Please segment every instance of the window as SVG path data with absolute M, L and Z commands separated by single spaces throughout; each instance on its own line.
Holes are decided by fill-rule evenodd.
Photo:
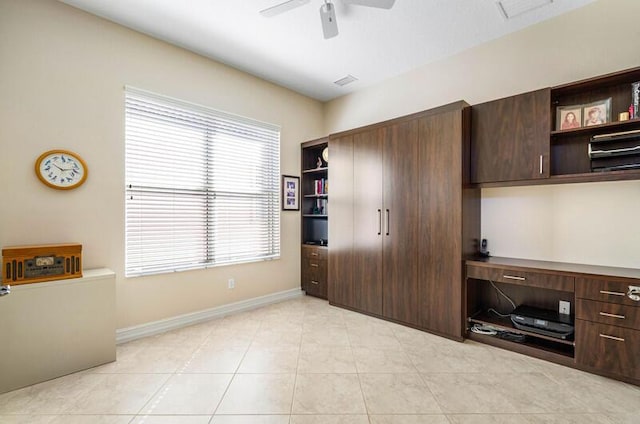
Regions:
M 126 120 L 125 136 L 126 198 L 126 272 L 127 277 L 278 258 L 280 253 L 279 206 L 279 128 L 274 126 L 127 87 L 125 108 Z

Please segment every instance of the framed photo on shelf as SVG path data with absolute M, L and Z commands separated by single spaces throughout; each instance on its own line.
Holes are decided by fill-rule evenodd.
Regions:
M 583 126 L 590 126 L 599 125 L 611 122 L 611 98 L 583 105 Z
M 287 210 L 300 211 L 300 178 L 295 176 L 282 175 L 282 210 L 287 211 Z
M 557 107 L 556 112 L 556 130 L 567 130 L 582 127 L 582 111 L 583 105 L 572 105 L 570 106 L 561 106 Z

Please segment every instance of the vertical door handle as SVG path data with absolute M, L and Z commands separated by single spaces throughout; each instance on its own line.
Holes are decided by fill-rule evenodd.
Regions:
M 540 155 L 539 158 L 539 172 L 542 176 L 543 172 L 543 155 Z
M 377 235 L 381 235 L 382 231 L 382 216 L 381 209 L 377 209 L 378 217 L 378 231 Z
M 390 214 L 389 209 L 386 209 L 386 231 L 385 231 L 387 236 L 389 236 L 390 232 L 389 234 L 389 216 Z

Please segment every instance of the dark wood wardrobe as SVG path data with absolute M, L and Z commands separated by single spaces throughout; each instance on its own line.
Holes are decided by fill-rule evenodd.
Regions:
M 480 191 L 469 186 L 469 148 L 470 108 L 465 102 L 452 104 L 385 122 L 332 135 L 329 140 L 331 163 L 331 217 L 329 221 L 329 246 L 328 299 L 333 304 L 426 330 L 455 339 L 462 339 L 464 332 L 462 300 L 463 261 L 475 252 L 480 230 Z

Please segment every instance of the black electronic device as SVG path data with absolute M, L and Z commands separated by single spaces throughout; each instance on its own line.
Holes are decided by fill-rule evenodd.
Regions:
M 520 305 L 510 314 L 513 325 L 518 329 L 564 340 L 570 338 L 574 332 L 574 321 L 573 316 L 559 313 L 557 311 L 538 308 L 525 305 Z
M 482 238 L 479 252 L 478 252 L 481 257 L 490 257 L 490 253 L 487 249 L 488 245 L 487 239 L 483 239 Z

